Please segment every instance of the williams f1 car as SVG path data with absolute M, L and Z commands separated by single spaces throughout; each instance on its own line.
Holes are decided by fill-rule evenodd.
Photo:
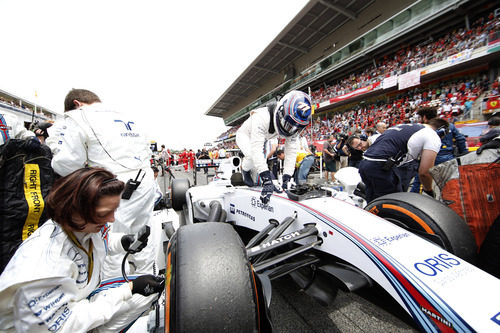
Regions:
M 323 304 L 333 303 L 338 290 L 351 291 L 375 285 L 382 287 L 415 321 L 420 330 L 427 332 L 500 332 L 500 280 L 477 267 L 475 263 L 477 246 L 467 225 L 454 211 L 432 198 L 412 193 L 391 194 L 367 203 L 354 193 L 358 178 L 348 169 L 338 175 L 343 187 L 342 191 L 314 185 L 298 186 L 286 192 L 273 194 L 268 205 L 260 201 L 260 188 L 241 185 L 238 156 L 224 163 L 231 163 L 217 179 L 207 185 L 191 187 L 187 179 L 173 179 L 171 190 L 171 204 L 182 216 L 179 229 L 170 232 L 170 239 L 166 253 L 166 288 L 165 331 L 207 332 L 251 332 L 272 330 L 268 309 L 272 292 L 270 281 L 289 274 L 303 290 Z

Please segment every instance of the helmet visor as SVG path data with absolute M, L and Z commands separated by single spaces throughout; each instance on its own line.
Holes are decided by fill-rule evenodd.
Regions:
M 282 135 L 288 136 L 292 136 L 296 134 L 301 132 L 306 126 L 307 125 L 300 125 L 295 122 L 291 117 L 287 116 L 283 116 L 282 112 L 278 112 L 278 123 L 279 129 Z

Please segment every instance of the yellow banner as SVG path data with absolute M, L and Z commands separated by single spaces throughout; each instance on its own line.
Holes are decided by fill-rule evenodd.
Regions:
M 28 204 L 29 210 L 23 229 L 22 236 L 23 241 L 27 238 L 38 228 L 38 224 L 44 208 L 44 202 L 41 191 L 41 183 L 39 166 L 36 164 L 25 164 L 24 185 L 24 191 L 26 200 Z

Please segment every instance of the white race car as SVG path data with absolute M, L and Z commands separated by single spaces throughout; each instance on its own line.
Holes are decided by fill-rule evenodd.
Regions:
M 301 186 L 282 194 L 275 193 L 268 204 L 262 204 L 260 197 L 261 188 L 238 185 L 239 160 L 236 156 L 226 162 L 232 164 L 218 180 L 202 186 L 190 187 L 187 179 L 175 179 L 172 184 L 171 199 L 173 208 L 182 212 L 181 226 L 171 233 L 166 256 L 166 288 L 165 331 L 203 332 L 240 332 L 271 331 L 272 325 L 268 317 L 268 308 L 272 291 L 270 281 L 288 273 L 308 294 L 324 304 L 333 301 L 339 288 L 348 292 L 377 283 L 406 310 L 423 332 L 491 332 L 500 331 L 500 280 L 475 266 L 476 244 L 465 222 L 449 208 L 432 198 L 412 193 L 398 193 L 382 197 L 367 204 L 354 194 L 356 179 L 347 171 L 343 182 L 344 194 L 317 186 Z

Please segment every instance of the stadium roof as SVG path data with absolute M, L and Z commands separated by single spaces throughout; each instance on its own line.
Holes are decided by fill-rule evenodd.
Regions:
M 329 36 L 347 22 L 351 20 L 356 20 L 358 14 L 376 0 L 311 0 L 264 50 L 244 71 L 214 103 L 205 114 L 211 116 L 222 117 L 225 112 L 229 111 L 230 107 L 250 95 L 252 91 L 259 87 L 260 83 L 269 77 L 283 72 L 292 62 L 307 53 L 317 44 L 325 38 Z

